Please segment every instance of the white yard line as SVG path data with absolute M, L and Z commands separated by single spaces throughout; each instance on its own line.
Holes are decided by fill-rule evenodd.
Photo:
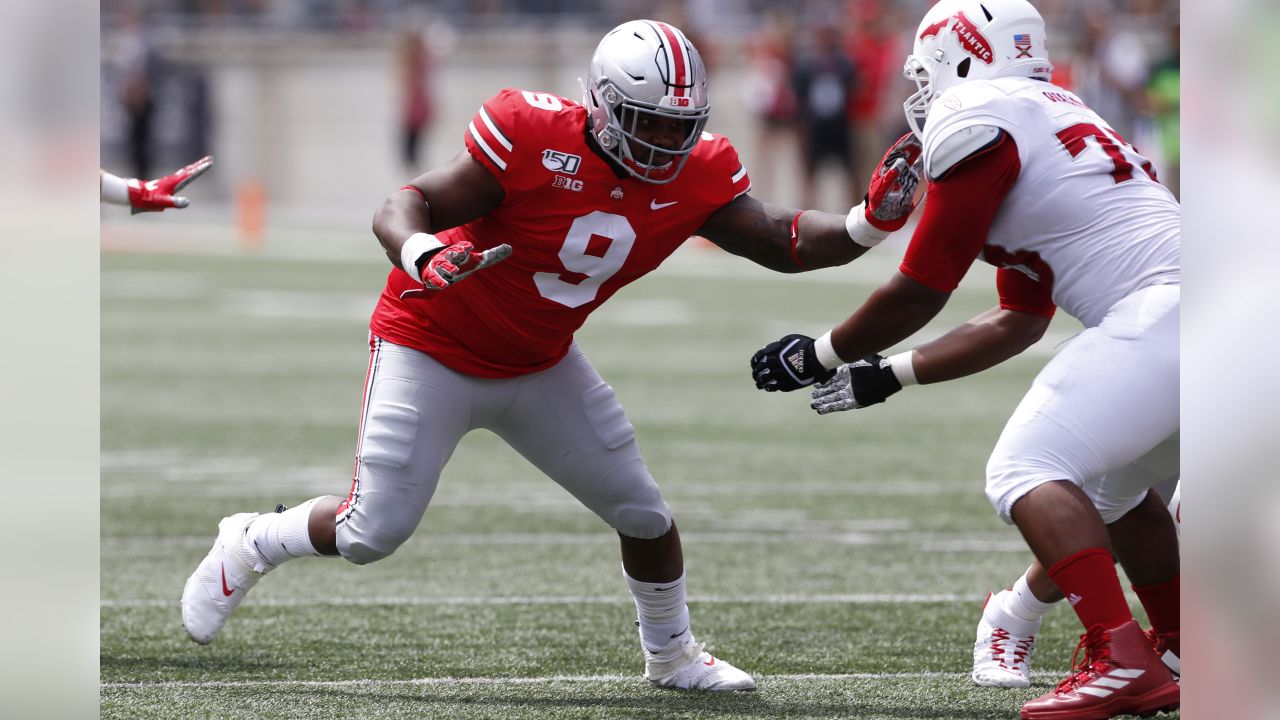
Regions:
M 252 605 L 259 607 L 374 606 L 448 606 L 489 605 L 632 604 L 631 596 L 616 595 L 604 596 L 568 596 L 530 595 L 522 596 L 468 597 L 464 596 L 430 597 L 381 597 L 269 598 L 255 600 Z M 980 601 L 983 596 L 976 594 L 778 594 L 774 595 L 692 595 L 687 602 L 694 604 L 816 604 L 947 603 Z M 178 607 L 177 597 L 173 598 L 102 599 L 100 607 Z
M 353 680 L 241 680 L 110 682 L 99 684 L 102 689 L 226 688 L 281 687 L 348 687 L 474 685 L 481 686 L 504 685 L 546 685 L 562 683 L 640 683 L 638 675 L 557 675 L 537 677 L 433 677 L 396 680 L 357 679 Z M 968 678 L 969 672 L 899 672 L 901 673 L 782 674 L 754 676 L 763 681 L 833 681 L 907 679 L 955 679 Z M 1049 678 L 1061 676 L 1061 671 L 1032 671 L 1033 677 Z

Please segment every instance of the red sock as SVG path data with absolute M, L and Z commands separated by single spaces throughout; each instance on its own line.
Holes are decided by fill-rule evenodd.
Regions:
M 1178 632 L 1180 628 L 1180 575 L 1175 575 L 1172 579 L 1162 583 L 1145 586 L 1133 586 L 1146 612 L 1154 630 L 1158 633 Z
M 1133 619 L 1120 585 L 1111 554 L 1102 548 L 1088 548 L 1056 562 L 1047 570 L 1050 576 L 1070 603 L 1086 629 L 1099 625 L 1105 628 L 1113 628 Z

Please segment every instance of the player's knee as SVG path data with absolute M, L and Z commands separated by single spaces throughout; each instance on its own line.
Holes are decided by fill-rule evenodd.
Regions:
M 655 539 L 667 533 L 671 529 L 672 519 L 670 509 L 662 500 L 659 506 L 626 506 L 618 508 L 615 512 L 612 527 L 623 535 L 638 539 Z
M 362 536 L 350 538 L 344 538 L 340 533 L 337 545 L 339 554 L 345 559 L 354 564 L 361 565 L 372 563 L 390 556 L 407 538 L 379 536 Z
M 390 556 L 410 537 L 414 529 L 412 526 L 405 529 L 370 527 L 353 518 L 337 527 L 335 540 L 338 552 L 345 559 L 354 564 L 362 565 L 372 563 Z
M 1024 462 L 1019 462 L 993 456 L 987 463 L 985 491 L 988 499 L 999 516 L 1004 522 L 1012 524 L 1012 508 L 1017 501 L 1040 485 L 1057 480 L 1061 480 L 1065 477 L 1063 473 Z

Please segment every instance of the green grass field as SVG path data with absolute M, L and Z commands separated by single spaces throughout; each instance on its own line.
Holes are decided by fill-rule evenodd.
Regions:
M 714 652 L 757 676 L 760 692 L 726 696 L 659 691 L 647 685 L 613 531 L 490 434 L 474 433 L 462 443 L 417 534 L 390 559 L 363 568 L 335 559 L 299 559 L 265 578 L 210 647 L 196 646 L 182 632 L 178 604 L 183 582 L 209 547 L 223 515 L 347 491 L 367 352 L 367 318 L 388 267 L 370 239 L 367 253 L 233 255 L 104 254 L 102 261 L 101 714 L 116 718 L 1013 718 L 1021 702 L 1047 691 L 1067 670 L 1079 627 L 1069 608 L 1055 608 L 1043 627 L 1030 691 L 978 689 L 967 680 L 973 629 L 984 593 L 1014 581 L 1030 558 L 1017 533 L 997 519 L 982 493 L 985 458 L 1006 417 L 1055 343 L 1075 330 L 1067 318 L 1034 350 L 984 375 L 940 386 L 909 389 L 877 408 L 819 418 L 807 408 L 808 394 L 765 395 L 752 386 L 746 362 L 757 347 L 789 331 L 820 333 L 845 314 L 892 270 L 891 252 L 810 276 L 779 276 L 718 253 L 689 250 L 615 297 L 581 331 L 578 340 L 627 408 L 650 467 L 674 510 L 684 539 L 694 631 Z M 957 293 L 932 331 L 974 315 L 995 300 L 985 267 Z

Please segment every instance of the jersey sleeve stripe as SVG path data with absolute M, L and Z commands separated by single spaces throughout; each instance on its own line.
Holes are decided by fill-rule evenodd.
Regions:
M 508 152 L 513 149 L 512 143 L 505 137 L 492 120 L 482 105 L 479 110 L 479 114 L 484 124 L 489 130 L 500 145 L 501 144 Z
M 733 200 L 751 191 L 752 186 L 749 182 L 746 187 L 734 195 Z
M 734 173 L 730 181 L 735 184 L 745 177 L 747 173 L 745 166 L 740 166 L 738 170 Z
M 477 130 L 473 121 L 468 125 L 468 130 L 472 138 L 481 149 L 498 168 L 505 171 L 507 164 L 488 144 Z

